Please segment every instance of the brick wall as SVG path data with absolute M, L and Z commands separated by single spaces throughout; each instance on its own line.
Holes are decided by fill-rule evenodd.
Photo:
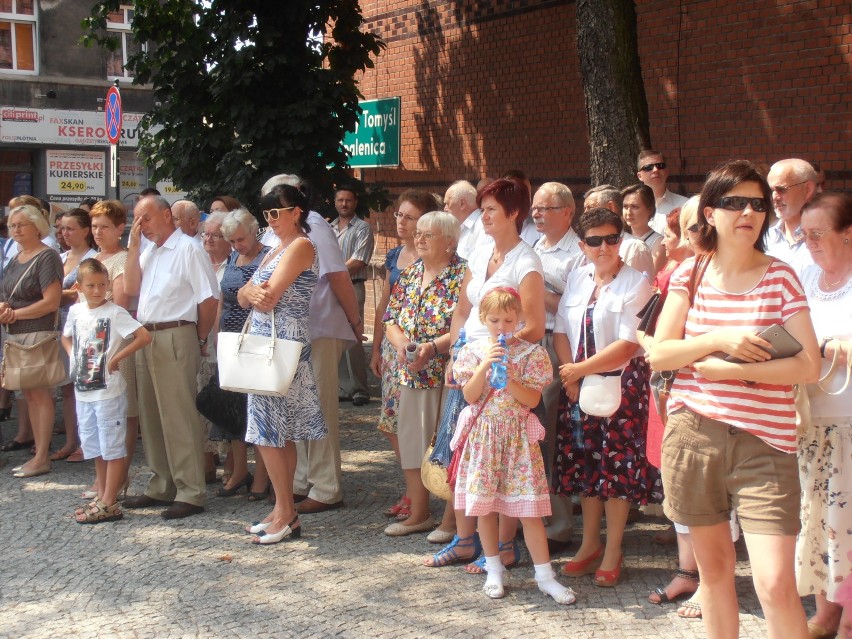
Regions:
M 366 29 L 379 33 L 388 47 L 360 82 L 365 98 L 401 96 L 402 120 L 401 166 L 396 169 L 364 169 L 361 178 L 386 184 L 394 195 L 413 185 L 442 193 L 453 179 L 495 177 L 512 168 L 523 168 L 535 184 L 548 180 L 564 181 L 578 195 L 588 187 L 588 139 L 576 41 L 575 6 L 570 0 L 362 0 Z M 668 156 L 674 188 L 682 192 L 697 192 L 708 169 L 730 157 L 745 157 L 767 165 L 781 158 L 797 156 L 818 161 L 827 174 L 829 188 L 852 189 L 852 11 L 850 0 L 637 0 L 640 57 L 649 105 L 652 144 Z M 381 262 L 381 246 L 393 245 L 393 228 L 382 215 L 373 217 L 381 226 L 376 261 Z

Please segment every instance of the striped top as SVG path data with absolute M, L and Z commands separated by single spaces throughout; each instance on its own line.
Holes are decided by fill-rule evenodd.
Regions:
M 668 409 L 670 413 L 684 406 L 699 414 L 742 429 L 760 438 L 774 448 L 789 453 L 796 453 L 796 415 L 792 386 L 761 383 L 747 384 L 738 380 L 709 381 L 690 367 L 684 367 L 679 371 L 672 387 Z M 783 262 L 773 259 L 759 283 L 747 293 L 737 294 L 720 291 L 703 278 L 697 288 L 694 304 L 688 312 L 685 330 L 685 340 L 722 328 L 741 328 L 757 332 L 774 324 L 783 324 L 797 312 L 809 309 L 803 289 L 792 268 Z M 690 258 L 677 268 L 670 280 L 669 291 L 680 290 L 687 294 L 694 258 Z

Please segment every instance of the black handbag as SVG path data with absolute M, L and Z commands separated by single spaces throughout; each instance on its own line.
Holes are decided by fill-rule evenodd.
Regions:
M 243 439 L 246 433 L 247 425 L 247 394 L 224 390 L 219 386 L 218 373 L 215 373 L 198 394 L 196 398 L 196 407 L 200 414 L 209 420 L 225 433 L 236 439 Z
M 650 336 L 654 335 L 656 324 L 665 300 L 659 292 L 655 292 L 649 299 L 645 306 L 641 309 L 637 315 L 641 319 L 636 329 L 645 333 Z

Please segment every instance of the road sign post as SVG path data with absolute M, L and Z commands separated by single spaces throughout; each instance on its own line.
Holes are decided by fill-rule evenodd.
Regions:
M 115 84 L 108 89 L 105 102 L 105 126 L 110 146 L 110 183 L 116 190 L 116 199 L 120 200 L 119 159 L 119 148 L 123 125 L 123 112 L 121 98 L 117 79 Z

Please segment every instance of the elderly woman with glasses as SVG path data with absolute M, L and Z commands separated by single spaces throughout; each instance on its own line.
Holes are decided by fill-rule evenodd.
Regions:
M 662 500 L 659 473 L 647 461 L 645 448 L 648 414 L 650 369 L 637 342 L 638 313 L 651 296 L 651 287 L 643 275 L 624 263 L 618 253 L 624 228 L 621 218 L 608 209 L 594 208 L 584 212 L 579 223 L 580 246 L 589 263 L 570 272 L 558 309 L 553 341 L 559 364 L 564 393 L 561 398 L 552 481 L 554 492 L 579 496 L 583 515 L 583 540 L 574 558 L 563 566 L 561 574 L 573 577 L 594 574 L 595 586 L 614 587 L 620 580 L 623 561 L 622 539 L 631 503 L 642 505 Z M 592 374 L 619 378 L 621 402 L 608 417 L 588 414 L 579 401 L 581 386 L 590 382 Z M 601 542 L 601 519 L 606 515 L 606 543 Z
M 666 496 L 665 513 L 673 522 L 688 526 L 700 572 L 702 617 L 710 637 L 736 637 L 740 621 L 734 575 L 736 556 L 729 524 L 730 510 L 735 510 L 747 544 L 755 588 L 765 615 L 769 639 L 809 637 L 805 614 L 797 593 L 794 567 L 796 537 L 800 529 L 800 489 L 796 453 L 796 412 L 792 385 L 818 380 L 820 353 L 804 292 L 792 267 L 763 253 L 772 207 L 771 192 L 766 180 L 750 162 L 734 159 L 711 171 L 701 191 L 698 210 L 698 248 L 708 254 L 699 259 L 688 259 L 672 276 L 667 299 L 658 322 L 649 360 L 655 370 L 677 370 L 667 408 L 668 416 L 662 449 L 662 470 Z M 796 355 L 771 359 L 771 343 L 759 336 L 760 331 L 779 325 L 802 346 Z
M 443 383 L 450 346 L 450 325 L 467 267 L 466 261 L 455 254 L 461 226 L 454 216 L 445 212 L 433 211 L 422 216 L 413 235 L 419 260 L 403 271 L 392 293 L 385 316 L 385 335 L 396 351 L 400 392 L 398 419 L 398 436 L 401 464 L 405 478 L 407 495 L 410 500 L 410 515 L 405 519 L 389 525 L 384 534 L 395 536 L 430 531 L 434 524 L 429 508 L 429 493 L 421 481 L 421 463 L 437 424 L 443 393 Z

